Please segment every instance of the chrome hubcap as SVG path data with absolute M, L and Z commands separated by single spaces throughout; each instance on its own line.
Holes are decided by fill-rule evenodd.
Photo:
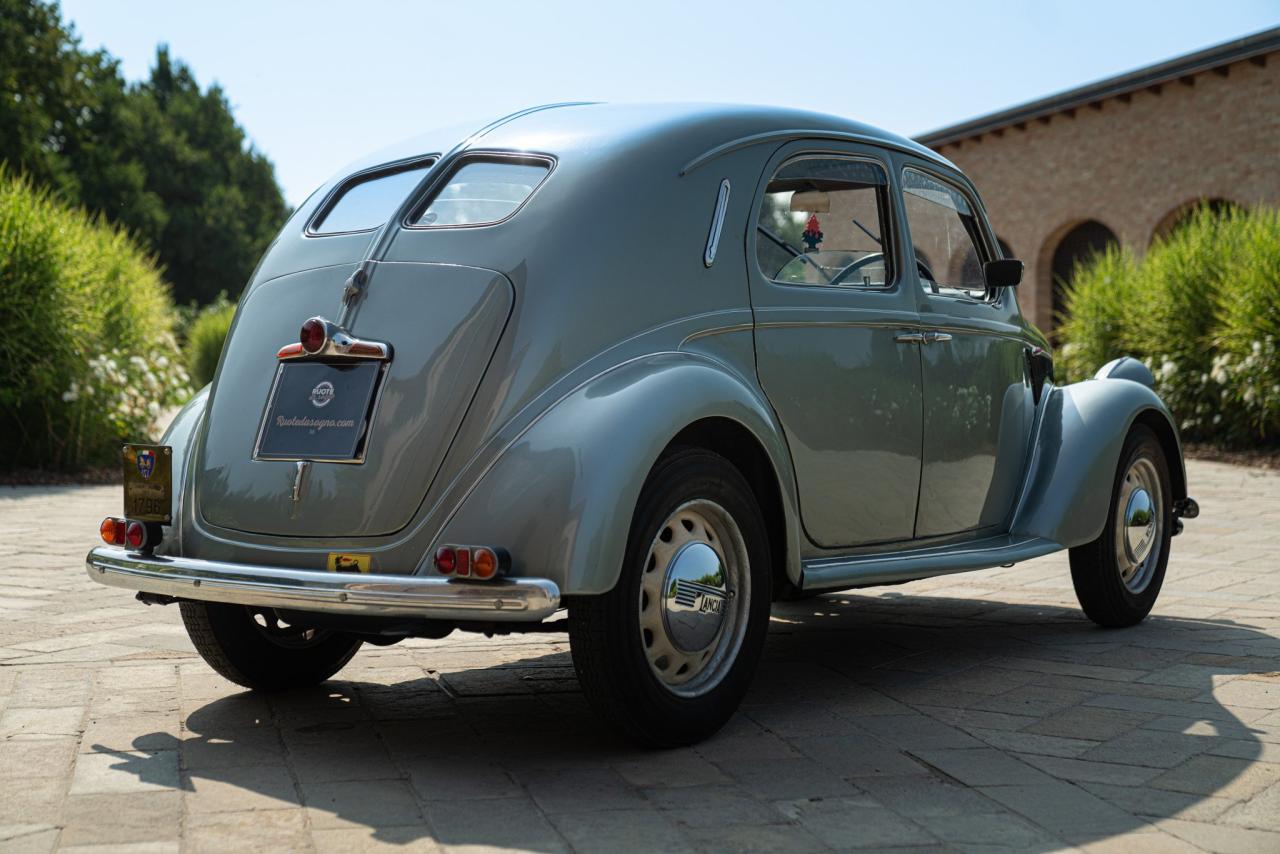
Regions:
M 1116 543 L 1117 561 L 1122 581 L 1132 593 L 1141 593 L 1149 585 L 1159 560 L 1163 529 L 1163 496 L 1160 481 L 1154 464 L 1146 457 L 1135 460 L 1126 472 L 1122 481 L 1117 509 L 1118 534 Z
M 665 520 L 651 543 L 642 578 L 638 604 L 641 641 L 652 672 L 666 689 L 680 696 L 696 696 L 716 686 L 732 666 L 747 624 L 745 609 L 750 597 L 746 550 L 737 525 L 727 511 L 712 501 L 700 499 L 681 505 Z

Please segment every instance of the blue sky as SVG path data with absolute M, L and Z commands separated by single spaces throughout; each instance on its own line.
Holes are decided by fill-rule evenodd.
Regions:
M 201 83 L 220 82 L 255 146 L 272 158 L 289 203 L 297 204 L 332 173 L 355 158 L 432 127 L 505 113 L 532 104 L 566 100 L 651 101 L 682 100 L 778 104 L 844 115 L 911 135 L 1280 24 L 1280 0 L 1003 2 L 822 2 L 811 0 L 610 3 L 504 2 L 467 3 L 222 0 L 212 3 L 64 0 L 63 9 L 89 48 L 104 47 L 119 58 L 128 79 L 146 76 L 159 42 L 191 65 Z

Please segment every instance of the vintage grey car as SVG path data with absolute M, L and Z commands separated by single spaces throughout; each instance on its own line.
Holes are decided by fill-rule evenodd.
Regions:
M 481 126 L 433 133 L 343 171 L 297 209 L 266 253 L 243 295 L 213 383 L 182 410 L 159 445 L 125 446 L 125 514 L 105 520 L 88 574 L 152 604 L 177 602 L 195 648 L 218 673 L 249 688 L 273 691 L 331 678 L 362 646 L 466 630 L 490 633 L 567 630 L 580 684 L 594 707 L 629 736 L 648 745 L 686 744 L 715 732 L 741 702 L 763 648 L 772 600 L 1018 563 L 1065 548 L 1083 612 L 1103 627 L 1137 624 L 1153 607 L 1182 518 L 1193 517 L 1177 430 L 1142 363 L 1120 358 L 1083 383 L 1056 385 L 1047 341 L 1018 310 L 1021 262 L 1003 258 L 973 185 L 949 162 L 910 140 L 841 118 L 772 108 L 567 103 L 528 109 Z

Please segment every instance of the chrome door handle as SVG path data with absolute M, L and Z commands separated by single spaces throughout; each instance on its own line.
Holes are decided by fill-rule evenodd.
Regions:
M 894 341 L 898 343 L 924 343 L 926 339 L 925 335 L 920 332 L 903 332 L 895 335 Z
M 938 343 L 951 341 L 953 337 L 950 333 L 935 331 L 931 331 L 924 334 L 926 343 Z

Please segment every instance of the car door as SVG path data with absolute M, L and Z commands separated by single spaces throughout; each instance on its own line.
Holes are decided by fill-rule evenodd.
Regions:
M 822 547 L 835 547 L 912 538 L 918 492 L 922 422 L 920 349 L 910 340 L 919 334 L 912 279 L 903 279 L 902 250 L 889 161 L 877 148 L 825 143 L 785 145 L 771 160 L 756 194 L 747 245 L 752 300 L 756 321 L 757 369 L 761 384 L 781 422 L 794 461 L 803 523 L 810 540 Z
M 975 196 L 961 178 L 932 165 L 907 159 L 900 174 L 901 202 L 913 257 L 910 271 L 925 337 L 921 344 L 924 407 L 921 485 L 915 531 L 919 539 L 1001 527 L 1007 520 L 1023 473 L 1034 414 L 1027 356 L 1029 346 L 1013 295 L 1008 289 L 992 294 L 987 293 L 981 264 L 997 256 L 994 241 Z

